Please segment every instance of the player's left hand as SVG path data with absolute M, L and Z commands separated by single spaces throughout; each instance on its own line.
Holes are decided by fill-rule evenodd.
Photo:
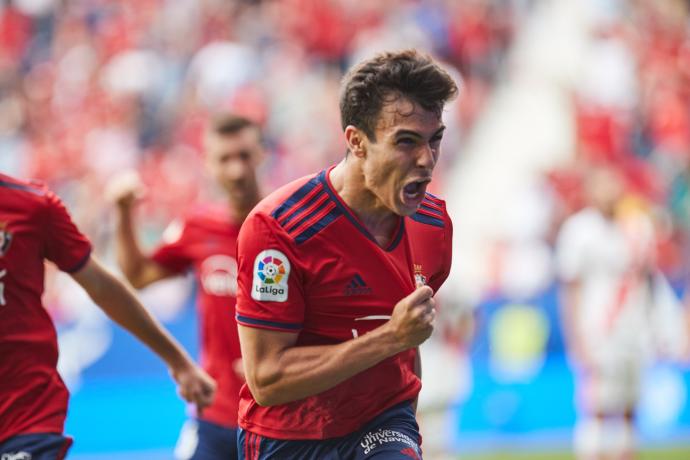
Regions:
M 178 384 L 178 392 L 181 397 L 187 401 L 196 405 L 198 410 L 200 411 L 212 403 L 217 387 L 216 382 L 207 373 L 194 363 L 187 363 L 177 369 L 170 370 L 172 376 Z

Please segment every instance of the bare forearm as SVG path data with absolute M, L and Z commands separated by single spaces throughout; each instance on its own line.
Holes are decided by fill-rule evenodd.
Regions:
M 403 351 L 393 335 L 384 325 L 369 333 L 338 345 L 315 346 L 299 346 L 287 348 L 278 354 L 277 361 L 266 361 L 256 368 L 255 384 L 252 390 L 258 403 L 262 405 L 273 405 L 282 404 L 301 399 L 323 392 L 335 386 L 391 356 Z
M 118 220 L 116 232 L 117 245 L 117 255 L 118 263 L 123 273 L 127 279 L 135 288 L 140 289 L 145 287 L 161 279 L 169 277 L 174 275 L 142 251 L 139 245 L 133 223 L 131 209 L 120 206 L 118 209 Z
M 125 276 L 135 287 L 139 287 L 138 279 L 147 260 L 140 246 L 135 232 L 131 208 L 117 207 L 117 213 L 116 236 L 116 253 L 118 265 Z
M 119 288 L 100 299 L 93 299 L 110 318 L 138 338 L 173 368 L 189 359 L 186 353 L 171 336 L 152 316 L 145 307 L 138 302 L 131 291 L 118 280 Z
M 189 363 L 191 359 L 174 338 L 159 323 L 138 300 L 131 290 L 122 282 L 104 269 L 101 269 L 95 273 L 76 275 L 75 278 L 85 289 L 94 302 L 105 312 L 108 317 L 131 333 L 146 345 L 159 356 L 173 369 Z

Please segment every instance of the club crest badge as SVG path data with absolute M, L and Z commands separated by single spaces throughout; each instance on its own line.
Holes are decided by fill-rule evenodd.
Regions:
M 12 239 L 12 235 L 7 229 L 7 223 L 3 222 L 0 222 L 0 257 L 5 255 L 9 249 Z
M 415 285 L 418 287 L 423 286 L 427 284 L 427 279 L 422 272 L 422 266 L 417 264 L 414 264 L 414 275 Z

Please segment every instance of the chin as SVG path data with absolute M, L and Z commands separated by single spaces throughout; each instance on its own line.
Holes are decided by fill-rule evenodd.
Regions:
M 419 206 L 414 206 L 403 204 L 402 203 L 397 205 L 395 209 L 393 211 L 394 213 L 400 216 L 407 217 L 412 215 L 417 211 L 418 207 Z

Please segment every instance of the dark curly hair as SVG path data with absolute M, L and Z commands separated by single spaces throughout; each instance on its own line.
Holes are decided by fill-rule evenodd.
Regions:
M 381 110 L 385 104 L 398 97 L 405 97 L 426 110 L 434 112 L 440 117 L 445 103 L 457 95 L 458 87 L 450 76 L 430 57 L 415 50 L 406 50 L 398 52 L 388 52 L 382 53 L 353 67 L 343 78 L 340 99 L 340 108 L 342 129 L 352 125 L 362 130 L 370 140 L 375 141 L 375 129 Z

